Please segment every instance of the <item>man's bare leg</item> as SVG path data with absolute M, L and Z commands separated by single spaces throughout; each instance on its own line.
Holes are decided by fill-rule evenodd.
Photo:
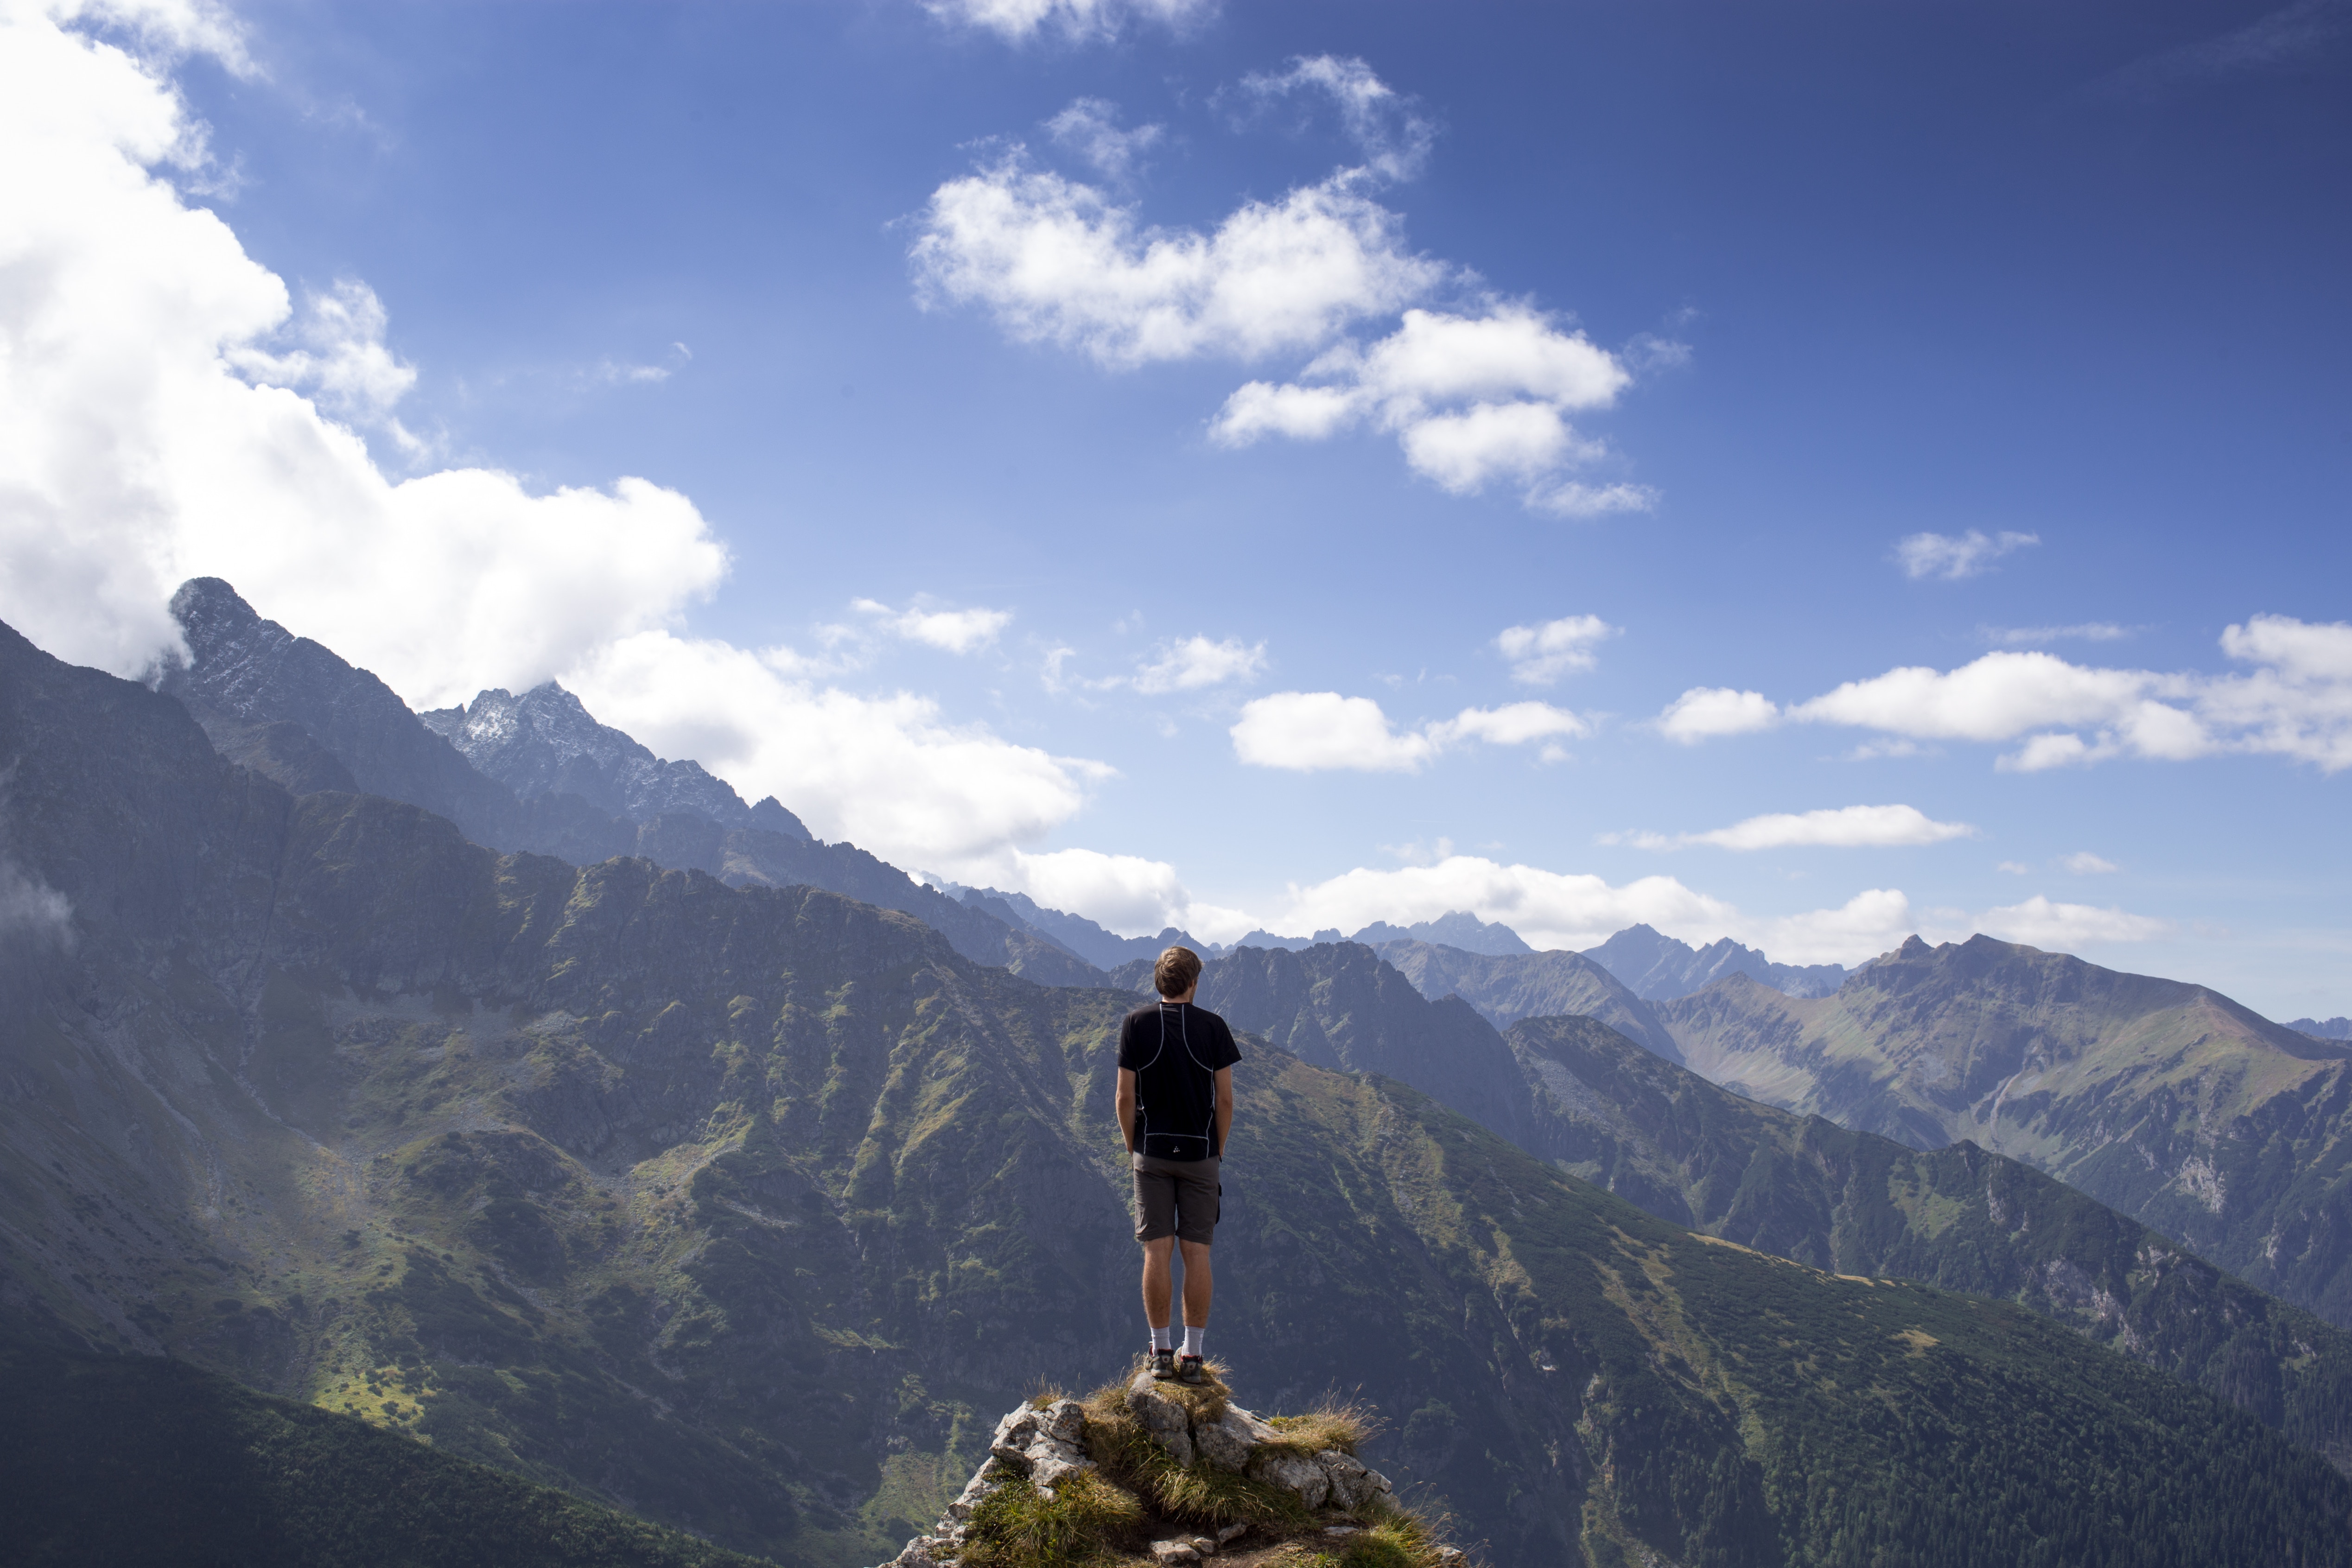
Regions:
M 1209 1320 L 1213 1292 L 1213 1278 L 1210 1244 L 1186 1241 L 1181 1243 L 1184 1270 L 1183 1301 L 1184 1322 L 1188 1328 L 1205 1328 Z M 1167 1267 L 1163 1252 L 1160 1301 L 1164 1312 L 1168 1301 Z
M 1173 1290 L 1171 1263 L 1177 1239 L 1171 1236 L 1143 1241 L 1141 1291 L 1149 1326 L 1156 1330 L 1166 1329 L 1171 1322 Z M 1187 1312 L 1190 1316 L 1192 1291 L 1190 1271 L 1190 1250 L 1187 1254 Z

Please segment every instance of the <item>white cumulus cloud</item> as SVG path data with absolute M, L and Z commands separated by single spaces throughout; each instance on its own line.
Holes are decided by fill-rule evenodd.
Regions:
M 1585 486 L 1564 480 L 1563 471 L 1602 456 L 1606 447 L 1578 435 L 1568 414 L 1610 406 L 1633 378 L 1619 358 L 1526 306 L 1497 302 L 1476 315 L 1408 308 L 1396 331 L 1368 348 L 1341 344 L 1308 365 L 1300 382 L 1247 382 L 1230 396 L 1211 428 L 1222 444 L 1243 447 L 1268 434 L 1314 441 L 1364 422 L 1396 436 L 1410 465 L 1452 493 L 1474 493 L 1500 479 L 1520 484 L 1527 505 L 1570 515 L 1646 508 L 1654 497 L 1639 486 Z
M 1213 441 L 1238 448 L 1269 436 L 1318 441 L 1363 425 L 1394 436 L 1412 470 L 1459 495 L 1508 481 L 1530 508 L 1572 517 L 1652 507 L 1655 493 L 1632 482 L 1587 483 L 1574 472 L 1605 455 L 1605 444 L 1579 433 L 1570 416 L 1609 407 L 1633 379 L 1627 362 L 1555 314 L 1497 298 L 1441 310 L 1425 303 L 1445 285 L 1473 282 L 1473 275 L 1408 248 L 1402 219 L 1370 193 L 1420 168 L 1433 129 L 1361 61 L 1320 56 L 1296 59 L 1283 74 L 1250 78 L 1244 90 L 1263 102 L 1308 91 L 1335 103 L 1364 161 L 1273 199 L 1245 202 L 1212 229 L 1156 227 L 1097 187 L 1035 166 L 1020 145 L 937 189 L 918 218 L 909 257 L 919 305 L 980 307 L 1016 341 L 1052 343 L 1116 370 L 1212 356 L 1253 362 L 1276 354 L 1314 355 L 1291 379 L 1253 379 L 1232 392 L 1209 425 Z M 1120 183 L 1144 132 L 1118 131 L 1107 102 L 1081 99 L 1048 125 L 1055 139 Z M 1366 342 L 1342 337 L 1366 322 L 1395 318 L 1394 329 Z M 1644 343 L 1643 364 L 1679 362 Z
M 923 304 L 981 304 L 1016 340 L 1053 342 L 1117 369 L 1209 355 L 1247 358 L 1321 344 L 1355 319 L 1391 311 L 1439 283 L 1447 269 L 1406 250 L 1398 216 L 1365 195 L 1352 171 L 1288 192 L 1279 202 L 1247 202 L 1211 232 L 1151 228 L 1095 188 L 1031 166 L 1017 149 L 979 172 L 940 186 L 920 218 L 911 258 Z
M 1972 528 L 1959 537 L 1924 532 L 1907 536 L 1897 542 L 1894 557 L 1906 576 L 1914 580 L 1932 578 L 1955 580 L 1979 575 L 1990 569 L 1995 560 L 2020 549 L 2040 544 L 2038 535 L 2007 530 L 1992 536 Z
M 980 608 L 934 609 L 921 602 L 902 612 L 869 598 L 853 601 L 852 608 L 875 618 L 879 625 L 897 635 L 960 655 L 971 653 L 991 644 L 1013 617 L 1010 612 Z
M 1237 758 L 1245 764 L 1291 770 L 1416 771 L 1450 747 L 1469 739 L 1507 746 L 1590 734 L 1589 724 L 1574 713 L 1538 702 L 1522 702 L 1491 709 L 1468 707 L 1450 718 L 1430 722 L 1418 729 L 1397 730 L 1375 700 L 1333 693 L 1288 692 L 1271 695 L 1246 704 L 1230 732 Z
M 1511 678 L 1525 685 L 1550 685 L 1568 674 L 1594 668 L 1598 645 L 1619 632 L 1596 615 L 1571 615 L 1535 624 L 1509 627 L 1497 635 L 1495 647 L 1511 663 Z
M 1722 736 L 1752 732 L 1770 727 L 1780 720 L 1780 709 L 1759 693 L 1724 688 L 1692 688 L 1675 700 L 1655 720 L 1658 728 L 1668 737 L 1686 745 Z
M 2115 873 L 2120 869 L 2116 863 L 2090 852 L 2076 852 L 2063 858 L 2062 863 L 2066 870 L 2080 874 L 2095 874 Z
M 1906 803 L 1818 810 L 1801 813 L 1774 813 L 1753 816 L 1726 828 L 1672 835 L 1645 832 L 1604 835 L 1604 841 L 1629 843 L 1641 848 L 1673 849 L 1694 845 L 1708 845 L 1741 852 L 1798 847 L 1893 847 L 1927 845 L 1977 835 L 1979 831 L 1971 824 L 1938 821 Z
M 1922 665 L 1897 668 L 1783 708 L 1758 693 L 1701 687 L 1685 693 L 1655 721 L 1664 733 L 1685 742 L 1762 728 L 1785 721 L 1848 726 L 1911 739 L 2019 744 L 1998 760 L 2003 769 L 2029 772 L 2126 758 L 2176 760 L 2228 753 L 2277 756 L 2312 763 L 2331 773 L 2352 767 L 2352 623 L 2308 623 L 2290 617 L 2258 614 L 2224 631 L 2219 642 L 2227 657 L 2252 667 L 2234 674 L 2170 673 L 2078 664 L 2045 652 L 1996 651 L 1948 672 Z

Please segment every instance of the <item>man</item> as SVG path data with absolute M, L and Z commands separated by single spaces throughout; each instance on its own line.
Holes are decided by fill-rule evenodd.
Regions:
M 1150 1335 L 1153 1377 L 1198 1384 L 1204 1380 L 1204 1339 L 1212 1299 L 1211 1244 L 1221 1205 L 1219 1165 L 1234 1113 L 1232 1068 L 1241 1056 L 1223 1019 L 1192 1004 L 1202 961 L 1192 950 L 1177 945 L 1161 953 L 1154 968 L 1158 1003 L 1139 1008 L 1126 1017 L 1120 1030 L 1116 1110 L 1133 1167 L 1138 1239 L 1144 1248 L 1141 1289 Z M 1171 1339 L 1171 1254 L 1181 1243 L 1184 1268 L 1184 1336 L 1180 1357 Z

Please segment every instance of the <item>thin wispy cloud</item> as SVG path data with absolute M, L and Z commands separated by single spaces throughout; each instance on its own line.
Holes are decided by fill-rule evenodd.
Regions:
M 2140 58 L 2101 78 L 2091 89 L 2095 96 L 2146 99 L 2201 83 L 2303 68 L 2336 55 L 2352 37 L 2352 4 L 2345 0 L 2300 0 L 2245 26 Z
M 1979 835 L 1980 830 L 1969 823 L 1938 821 L 1906 803 L 1818 810 L 1801 813 L 1772 813 L 1751 817 L 1725 828 L 1669 835 L 1646 831 L 1601 834 L 1599 842 L 1654 850 L 1670 850 L 1706 845 L 1743 852 L 1801 847 L 1897 847 L 1928 845 Z
M 2035 647 L 2063 641 L 2112 642 L 2130 638 L 2140 629 L 2110 622 L 2087 622 L 2065 625 L 2049 625 L 2031 627 L 1980 627 L 1979 635 L 1983 641 L 2002 647 Z
M 1080 98 L 1045 124 L 1051 140 L 1087 163 L 1104 177 L 1123 186 L 1138 173 L 1142 157 L 1164 140 L 1166 128 L 1155 123 L 1122 130 L 1117 123 L 1118 105 L 1098 98 Z
M 1895 547 L 1894 559 L 1908 579 L 1957 580 L 1977 576 L 1990 570 L 1996 560 L 2019 549 L 2040 544 L 2038 535 L 2005 530 L 1994 536 L 1972 529 L 1956 537 L 1924 531 L 1903 538 Z
M 1248 645 L 1238 639 L 1217 641 L 1197 635 L 1163 646 L 1138 668 L 1129 684 L 1139 693 L 1161 694 L 1200 690 L 1222 685 L 1253 680 L 1267 664 L 1265 642 Z
M 1511 679 L 1525 685 L 1549 685 L 1570 673 L 1592 670 L 1596 664 L 1598 645 L 1620 632 L 1594 614 L 1565 617 L 1539 623 L 1507 628 L 1496 636 L 1495 646 L 1511 664 Z
M 2090 852 L 2077 852 L 2064 856 L 2061 862 L 2067 871 L 2079 874 L 2096 874 L 2115 873 L 2120 869 L 2116 863 Z
M 989 645 L 1013 618 L 1012 612 L 981 608 L 948 609 L 933 608 L 923 600 L 903 612 L 870 598 L 853 601 L 851 608 L 872 618 L 881 628 L 899 637 L 960 655 L 971 653 Z
M 1413 100 L 1393 90 L 1360 58 L 1321 55 L 1295 57 L 1284 72 L 1249 75 L 1243 79 L 1242 92 L 1260 107 L 1309 94 L 1326 99 L 1338 109 L 1343 131 L 1357 149 L 1364 168 L 1388 180 L 1411 180 L 1423 172 L 1437 134 L 1437 125 L 1421 114 Z
M 1010 43 L 1026 43 L 1045 33 L 1072 40 L 1096 40 L 1114 37 L 1138 20 L 1177 30 L 1213 13 L 1215 0 L 924 0 L 925 10 L 950 24 L 992 33 Z

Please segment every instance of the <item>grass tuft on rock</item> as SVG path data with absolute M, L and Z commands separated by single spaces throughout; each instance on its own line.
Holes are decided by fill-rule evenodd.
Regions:
M 1040 1490 L 1025 1479 L 1013 1479 L 991 1491 L 974 1509 L 968 1535 L 957 1558 L 962 1568 L 1083 1568 L 1112 1561 L 1144 1523 L 1144 1509 L 1135 1495 L 1098 1477 L 1081 1473 L 1066 1477 L 1051 1494 Z
M 1292 1492 L 1202 1463 L 1180 1467 L 1130 1411 L 1127 1404 L 1128 1380 L 1097 1389 L 1086 1401 L 1089 1456 L 1104 1473 L 1145 1500 L 1150 1506 L 1171 1520 L 1210 1530 L 1240 1521 L 1277 1533 L 1305 1528 L 1314 1522 L 1312 1514 Z M 1185 1386 L 1167 1382 L 1157 1386 L 1165 1392 Z M 1222 1414 L 1222 1384 L 1216 1385 Z
M 1305 1414 L 1267 1417 L 1267 1424 L 1282 1434 L 1282 1445 L 1307 1456 L 1331 1448 L 1351 1455 L 1375 1434 L 1377 1425 L 1360 1407 L 1351 1403 L 1328 1402 Z
M 1425 1521 L 1392 1504 L 1380 1502 L 1357 1511 L 1354 1517 L 1366 1527 L 1359 1533 L 1336 1541 L 1302 1540 L 1293 1542 L 1265 1560 L 1265 1568 L 1440 1568 L 1442 1544 Z

